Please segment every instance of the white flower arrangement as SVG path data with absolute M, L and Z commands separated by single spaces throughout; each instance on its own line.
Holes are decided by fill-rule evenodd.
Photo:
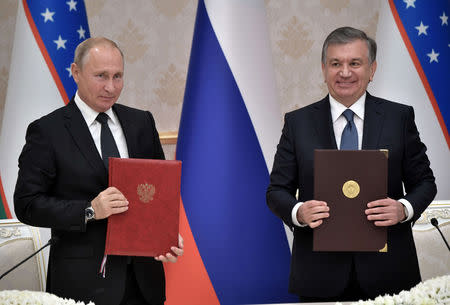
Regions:
M 85 305 L 85 302 L 77 302 L 72 299 L 67 299 L 61 298 L 49 293 L 43 292 L 31 291 L 23 290 L 25 291 L 13 290 L 5 290 L 0 292 L 0 305 Z M 95 305 L 94 303 L 90 302 L 86 305 Z
M 383 296 L 379 296 L 373 300 L 353 302 L 351 305 L 431 305 L 450 304 L 450 275 L 440 276 L 420 283 L 408 291 L 402 291 L 398 294 L 392 296 L 388 295 Z M 342 305 L 339 301 L 336 305 Z

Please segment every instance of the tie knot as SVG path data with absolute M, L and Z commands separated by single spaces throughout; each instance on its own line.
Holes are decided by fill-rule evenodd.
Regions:
M 346 109 L 343 113 L 344 117 L 346 118 L 348 122 L 352 122 L 353 121 L 354 113 L 352 110 L 348 109 Z
M 109 118 L 107 114 L 102 112 L 101 114 L 100 112 L 96 118 L 96 120 L 102 124 L 102 125 L 107 123 L 108 119 Z

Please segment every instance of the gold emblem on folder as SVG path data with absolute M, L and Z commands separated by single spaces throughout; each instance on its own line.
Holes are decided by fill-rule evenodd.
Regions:
M 140 201 L 146 203 L 153 200 L 154 199 L 153 197 L 156 191 L 156 190 L 155 186 L 151 184 L 146 183 L 144 184 L 139 184 L 137 187 L 137 193 Z
M 360 191 L 360 187 L 358 183 L 357 182 L 352 180 L 349 180 L 343 184 L 342 190 L 344 195 L 348 198 L 353 198 L 357 197 Z

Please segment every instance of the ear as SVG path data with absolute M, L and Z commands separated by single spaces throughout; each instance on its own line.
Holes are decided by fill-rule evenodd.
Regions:
M 80 70 L 78 66 L 74 63 L 72 63 L 71 66 L 71 70 L 72 76 L 75 82 L 78 84 Z
M 371 72 L 369 80 L 372 81 L 377 67 L 377 62 L 375 61 L 371 64 L 370 69 L 370 74 Z
M 326 83 L 326 68 L 324 64 L 322 62 L 321 66 L 322 68 L 323 80 L 324 78 L 324 83 Z

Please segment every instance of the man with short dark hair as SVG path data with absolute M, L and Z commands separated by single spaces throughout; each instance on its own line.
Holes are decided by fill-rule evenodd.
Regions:
M 107 38 L 88 38 L 77 47 L 71 71 L 78 88 L 76 95 L 67 105 L 31 123 L 27 129 L 26 142 L 19 159 L 19 173 L 14 196 L 15 211 L 19 220 L 30 225 L 51 228 L 52 236 L 60 240 L 50 248 L 49 264 L 47 278 L 47 291 L 59 296 L 87 302 L 92 301 L 97 305 L 131 304 L 163 304 L 165 300 L 165 287 L 164 270 L 161 262 L 175 262 L 183 252 L 183 239 L 179 236 L 179 244 L 172 247 L 173 254 L 167 253 L 155 258 L 145 257 L 108 256 L 105 278 L 99 272 L 105 246 L 107 220 L 109 216 L 127 211 L 129 202 L 118 189 L 108 186 L 107 157 L 112 149 L 114 156 L 126 158 L 165 159 L 152 114 L 116 103 L 123 88 L 124 62 L 123 55 L 117 44 Z M 109 135 L 108 141 L 104 141 L 105 134 Z
M 345 301 L 372 298 L 385 293 L 393 294 L 412 287 L 421 280 L 411 226 L 432 201 L 436 193 L 434 178 L 426 152 L 426 147 L 420 140 L 414 120 L 414 111 L 412 107 L 396 103 L 372 96 L 366 91 L 369 83 L 373 79 L 376 68 L 376 43 L 362 31 L 349 27 L 343 27 L 333 31 L 325 40 L 322 51 L 322 72 L 330 94 L 320 101 L 286 114 L 284 126 L 276 154 L 267 192 L 267 203 L 271 210 L 294 230 L 294 236 L 289 291 L 300 296 L 300 301 L 308 302 L 329 301 Z M 367 203 L 366 218 L 376 226 L 387 226 L 388 253 L 356 252 L 312 252 L 313 229 L 321 225 L 325 219 L 333 215 L 326 202 L 314 200 L 313 191 L 313 149 L 388 149 L 388 198 Z M 298 188 L 299 199 L 294 198 Z

